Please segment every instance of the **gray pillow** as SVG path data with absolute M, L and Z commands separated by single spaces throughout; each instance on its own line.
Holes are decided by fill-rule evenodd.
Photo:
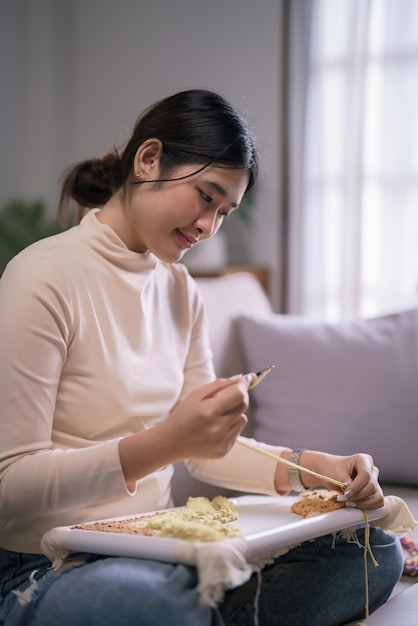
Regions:
M 242 316 L 236 321 L 247 371 L 257 371 L 273 363 L 276 368 L 262 383 L 251 392 L 254 435 L 259 440 L 273 444 L 314 449 L 346 455 L 358 452 L 369 452 L 380 469 L 380 479 L 385 482 L 418 484 L 418 310 L 412 310 L 365 320 L 335 323 L 323 323 L 299 317 L 275 314 L 259 316 Z

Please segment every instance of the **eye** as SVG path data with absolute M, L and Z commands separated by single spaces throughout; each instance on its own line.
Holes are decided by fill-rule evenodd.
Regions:
M 197 187 L 197 189 L 199 193 L 203 200 L 207 203 L 211 203 L 213 199 L 212 197 L 207 194 L 199 187 Z
M 218 212 L 218 216 L 224 218 L 228 218 L 230 214 L 229 212 L 223 210 L 219 210 Z

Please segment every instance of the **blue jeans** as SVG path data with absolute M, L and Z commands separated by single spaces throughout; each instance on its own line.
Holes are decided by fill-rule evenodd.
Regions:
M 217 610 L 199 606 L 196 588 L 196 570 L 191 567 L 140 559 L 74 555 L 60 572 L 54 572 L 49 561 L 44 557 L 0 550 L 0 625 L 5 626 L 177 626 L 254 626 L 256 610 L 259 626 L 336 626 L 352 620 L 365 618 L 365 591 L 363 549 L 341 537 L 328 535 L 309 542 L 305 542 L 264 568 L 260 580 L 255 574 L 245 585 L 226 593 L 224 600 Z M 372 528 L 370 542 L 378 567 L 368 559 L 368 580 L 370 613 L 385 602 L 402 573 L 403 557 L 399 541 L 378 528 Z M 32 585 L 30 603 L 23 607 L 12 590 L 23 592 Z M 364 543 L 363 530 L 357 532 L 360 542 Z M 35 589 L 33 579 L 38 583 Z

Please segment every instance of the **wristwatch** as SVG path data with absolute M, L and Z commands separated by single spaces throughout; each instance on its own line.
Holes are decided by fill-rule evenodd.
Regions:
M 299 493 L 306 490 L 300 479 L 300 472 L 296 468 L 288 466 L 288 476 L 290 483 L 292 491 Z M 305 449 L 294 449 L 288 460 L 298 465 L 300 464 L 300 458 L 302 453 Z

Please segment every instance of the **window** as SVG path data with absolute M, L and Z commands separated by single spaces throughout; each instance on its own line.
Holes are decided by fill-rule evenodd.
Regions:
M 312 5 L 302 184 L 300 243 L 300 314 L 332 320 L 359 316 L 369 316 L 417 305 L 418 279 L 418 1 L 409 0 L 316 0 Z

